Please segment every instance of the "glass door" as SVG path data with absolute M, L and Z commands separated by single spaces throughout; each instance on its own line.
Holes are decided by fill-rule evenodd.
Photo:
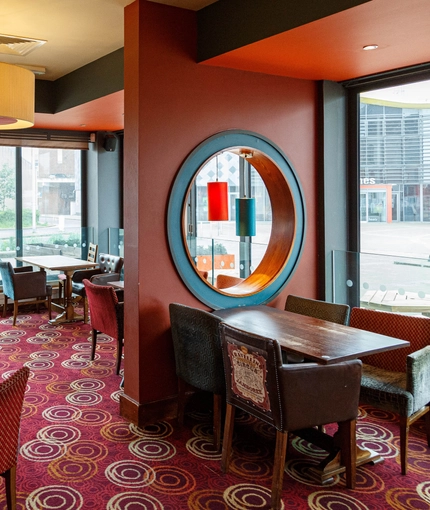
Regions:
M 387 217 L 386 212 L 386 191 L 376 191 L 374 192 L 367 192 L 367 201 L 368 221 L 377 222 L 386 222 Z

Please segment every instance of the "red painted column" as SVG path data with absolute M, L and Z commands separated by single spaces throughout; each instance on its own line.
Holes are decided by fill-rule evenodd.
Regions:
M 177 386 L 168 312 L 169 302 L 177 302 L 206 309 L 187 289 L 176 270 L 169 249 L 166 224 L 167 209 L 171 188 L 181 164 L 195 147 L 213 134 L 226 129 L 241 129 L 255 132 L 270 139 L 284 151 L 295 168 L 303 187 L 307 209 L 307 238 L 300 264 L 290 281 L 286 290 L 279 295 L 273 304 L 283 308 L 287 292 L 311 296 L 316 294 L 317 269 L 316 258 L 316 97 L 314 82 L 208 66 L 196 63 L 196 12 L 139 0 L 125 8 L 125 76 L 124 184 L 125 268 L 125 394 L 121 401 L 121 414 L 132 421 L 142 423 L 170 416 L 175 413 Z

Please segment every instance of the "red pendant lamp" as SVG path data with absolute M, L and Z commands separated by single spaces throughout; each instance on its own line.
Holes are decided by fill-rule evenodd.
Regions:
M 210 182 L 207 184 L 208 200 L 208 221 L 228 221 L 229 218 L 228 213 L 228 183 L 218 181 L 218 157 L 216 157 L 216 166 L 217 180 L 214 182 Z

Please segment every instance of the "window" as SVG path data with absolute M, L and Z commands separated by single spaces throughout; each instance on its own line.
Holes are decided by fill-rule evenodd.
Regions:
M 82 252 L 92 238 L 88 239 L 88 232 L 81 229 L 81 151 L 70 149 L 0 147 L 0 259 L 9 260 L 15 265 L 15 256 L 61 254 L 81 258 Z

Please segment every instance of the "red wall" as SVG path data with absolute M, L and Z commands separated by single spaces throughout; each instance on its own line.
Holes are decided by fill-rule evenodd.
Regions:
M 174 301 L 207 309 L 187 289 L 178 275 L 170 255 L 166 227 L 166 220 L 170 189 L 183 160 L 204 139 L 222 130 L 241 129 L 256 132 L 274 142 L 285 152 L 297 173 L 304 191 L 307 211 L 307 232 L 304 252 L 298 268 L 283 292 L 274 302 L 274 306 L 283 307 L 287 293 L 295 293 L 309 297 L 316 297 L 317 280 L 316 247 L 316 88 L 314 82 L 298 80 L 196 64 L 196 17 L 195 12 L 138 0 L 125 8 L 125 269 L 126 295 L 125 362 L 125 394 L 139 403 L 161 400 L 176 393 L 176 381 L 172 348 L 169 333 L 168 304 Z

